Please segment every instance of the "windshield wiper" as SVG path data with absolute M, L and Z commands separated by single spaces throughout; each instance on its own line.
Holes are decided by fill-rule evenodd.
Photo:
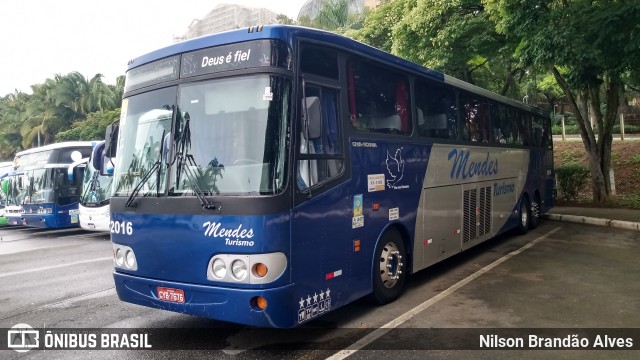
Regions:
M 138 193 L 154 172 L 159 170 L 161 166 L 162 160 L 163 145 L 164 141 L 163 141 L 165 134 L 165 130 L 163 130 L 158 156 L 156 161 L 150 169 L 145 173 L 131 193 L 124 206 L 127 207 L 135 207 L 134 199 Z
M 196 176 L 191 168 L 192 167 L 197 168 L 197 164 L 192 155 L 187 153 L 188 144 L 187 143 L 190 139 L 190 129 L 189 125 L 190 121 L 190 117 L 188 113 L 185 116 L 185 122 L 178 145 L 177 157 L 178 159 L 178 167 L 177 171 L 179 183 L 179 174 L 183 172 L 187 177 L 188 182 L 192 190 L 200 202 L 203 209 L 216 209 L 216 205 L 212 203 L 206 198 L 205 193 L 199 186 L 196 180 L 195 181 Z

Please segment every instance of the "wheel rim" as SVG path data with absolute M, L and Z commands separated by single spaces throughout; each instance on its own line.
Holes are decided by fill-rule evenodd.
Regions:
M 382 283 L 386 288 L 391 288 L 395 286 L 401 277 L 403 267 L 402 256 L 397 246 L 394 242 L 388 242 L 383 248 L 380 255 L 380 266 L 379 270 Z
M 525 202 L 523 199 L 521 202 L 521 222 L 523 227 L 526 227 L 528 224 L 528 214 Z
M 538 218 L 539 216 L 539 206 L 537 201 L 534 201 L 531 206 L 532 208 L 532 215 L 534 218 Z

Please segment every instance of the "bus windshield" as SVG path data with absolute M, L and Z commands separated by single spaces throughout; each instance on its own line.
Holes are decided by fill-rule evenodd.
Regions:
M 54 174 L 56 177 L 57 181 L 61 182 L 60 185 L 64 183 L 64 174 L 61 169 L 45 168 L 37 169 L 25 172 L 25 179 L 27 179 L 27 195 L 24 199 L 23 203 L 28 204 L 38 204 L 54 202 Z
M 278 76 L 259 75 L 240 78 L 219 79 L 206 82 L 186 85 L 180 88 L 179 104 L 180 114 L 176 128 L 177 135 L 175 144 L 178 161 L 171 174 L 172 195 L 180 195 L 201 190 L 206 194 L 273 194 L 283 190 L 285 183 L 286 135 L 289 112 L 290 81 Z
M 187 84 L 136 95 L 129 98 L 126 113 L 120 126 L 122 134 L 116 164 L 114 188 L 114 196 L 130 196 L 137 187 L 139 196 L 162 196 L 165 192 L 167 164 L 171 164 L 169 196 L 197 195 L 274 194 L 283 190 L 285 186 L 286 145 L 290 104 L 291 81 L 285 77 L 270 75 L 256 75 L 243 77 L 219 79 Z M 174 128 L 171 123 L 176 95 L 178 99 Z M 141 186 L 137 186 L 147 173 L 152 173 Z
M 160 176 L 165 171 L 164 163 L 159 160 L 159 152 L 161 145 L 171 132 L 171 123 L 177 87 L 171 87 L 142 94 L 126 99 L 123 105 L 121 126 L 123 137 L 119 151 L 122 155 L 117 158 L 116 165 L 118 176 L 114 181 L 114 195 L 119 196 L 130 195 L 140 183 L 139 195 L 155 195 L 160 192 L 164 192 L 165 181 L 160 181 Z M 157 176 L 151 176 L 145 183 L 140 182 L 157 166 L 156 162 L 160 163 Z
M 84 171 L 83 180 L 83 190 L 80 202 L 83 206 L 93 207 L 105 205 L 109 203 L 110 191 L 112 180 L 112 176 L 104 175 L 100 175 L 100 172 L 93 167 L 90 161 Z

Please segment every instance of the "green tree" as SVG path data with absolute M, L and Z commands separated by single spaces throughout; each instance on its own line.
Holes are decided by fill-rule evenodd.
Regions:
M 611 157 L 612 132 L 617 116 L 621 93 L 623 89 L 622 76 L 640 66 L 640 2 L 629 0 L 483 0 L 496 25 L 496 30 L 518 44 L 516 54 L 523 63 L 548 69 L 566 96 L 579 127 L 583 143 L 589 159 L 594 201 L 600 203 L 610 201 L 611 191 L 609 176 Z
M 386 3 L 371 12 L 360 30 L 346 34 L 376 47 L 430 68 L 516 99 L 523 99 L 518 83 L 528 76 L 526 70 L 513 55 L 516 44 L 495 30 L 495 24 L 485 10 L 481 0 L 394 0 Z
M 71 141 L 75 140 L 80 141 L 87 141 L 104 139 L 105 135 L 106 127 L 120 118 L 120 109 L 116 109 L 114 110 L 100 112 L 96 112 L 88 114 L 87 119 L 83 121 L 77 122 L 72 125 L 71 129 L 58 133 L 56 139 L 60 141 Z

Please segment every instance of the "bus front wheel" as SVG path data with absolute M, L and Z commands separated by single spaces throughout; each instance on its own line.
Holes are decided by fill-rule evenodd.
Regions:
M 393 301 L 400 295 L 405 281 L 406 273 L 406 254 L 402 237 L 398 230 L 394 229 L 389 229 L 383 236 L 378 244 L 375 253 L 373 279 L 373 300 L 379 304 L 385 304 Z

